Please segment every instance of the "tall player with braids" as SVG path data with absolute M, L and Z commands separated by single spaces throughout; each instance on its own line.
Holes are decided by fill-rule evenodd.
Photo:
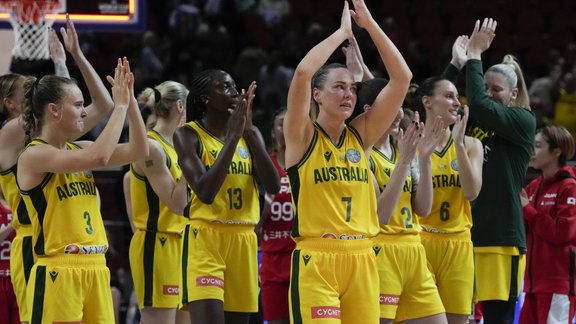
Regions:
M 182 293 L 183 303 L 187 304 L 193 323 L 248 323 L 250 313 L 258 311 L 257 239 L 254 230 L 259 218 L 258 180 L 268 193 L 277 193 L 280 187 L 278 173 L 265 148 L 261 133 L 252 123 L 252 105 L 256 84 L 252 81 L 246 93 L 237 91 L 235 82 L 229 74 L 220 70 L 205 70 L 192 79 L 187 105 L 189 122 L 177 130 L 174 137 L 174 142 L 183 174 L 193 191 L 189 208 L 184 212 L 190 219 L 184 234 L 183 253 L 183 286 Z
M 180 305 L 181 255 L 182 244 L 181 233 L 186 223 L 183 216 L 183 211 L 188 201 L 187 184 L 182 174 L 172 140 L 175 130 L 185 122 L 186 112 L 186 98 L 189 92 L 184 85 L 173 81 L 166 81 L 152 88 L 146 88 L 137 99 L 147 108 L 151 108 L 157 118 L 155 126 L 148 132 L 148 143 L 150 154 L 145 160 L 132 163 L 130 173 L 130 191 L 132 211 L 132 221 L 136 229 L 130 245 L 130 258 L 131 270 L 143 324 L 154 323 L 189 323 L 188 314 L 178 310 Z
M 378 271 L 370 237 L 376 236 L 379 229 L 373 180 L 367 157 L 372 147 L 392 122 L 401 106 L 412 75 L 406 63 L 397 49 L 377 24 L 362 0 L 353 0 L 355 11 L 348 9 L 348 1 L 344 5 L 340 28 L 309 51 L 297 67 L 289 90 L 287 111 L 284 122 L 284 133 L 286 141 L 286 165 L 292 190 L 295 219 L 293 233 L 297 243 L 292 258 L 290 293 L 291 323 L 304 323 L 338 321 L 345 323 L 379 323 L 378 288 Z M 351 18 L 367 31 L 377 48 L 391 80 L 376 97 L 373 107 L 346 125 L 345 120 L 352 115 L 356 101 L 356 84 L 351 72 L 344 65 L 334 64 L 323 66 L 333 52 L 346 40 L 353 36 Z M 311 97 L 318 114 L 317 120 L 310 119 Z
M 28 283 L 27 300 L 32 324 L 61 322 L 112 323 L 114 319 L 110 285 L 110 275 L 104 255 L 109 247 L 100 210 L 92 170 L 99 167 L 124 165 L 145 158 L 148 154 L 145 126 L 140 115 L 133 91 L 133 78 L 129 68 L 128 60 L 119 60 L 113 77 L 107 77 L 112 86 L 114 108 L 108 123 L 96 141 L 71 142 L 85 131 L 84 119 L 88 118 L 81 91 L 72 79 L 49 75 L 39 80 L 34 78 L 25 83 L 25 98 L 22 115 L 25 129 L 36 136 L 27 146 L 18 159 L 17 179 L 19 188 L 32 222 L 34 252 L 38 257 L 32 269 Z M 127 114 L 130 127 L 129 144 L 117 144 Z

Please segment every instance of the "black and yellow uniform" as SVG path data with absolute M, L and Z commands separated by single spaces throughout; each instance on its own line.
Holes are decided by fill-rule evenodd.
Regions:
M 187 303 L 198 300 L 215 299 L 224 301 L 224 310 L 231 312 L 256 312 L 258 308 L 258 296 L 257 239 L 253 229 L 259 218 L 258 188 L 254 174 L 251 154 L 245 140 L 240 138 L 228 170 L 228 174 L 214 200 L 211 204 L 205 204 L 193 194 L 187 215 L 190 220 L 185 230 L 183 246 L 183 281 L 182 302 Z M 223 146 L 224 142 L 208 130 L 198 121 L 192 121 L 185 125 L 198 135 L 198 155 L 207 170 L 214 164 Z
M 472 206 L 474 225 L 472 229 L 476 269 L 475 300 L 516 300 L 520 292 L 519 284 L 523 276 L 525 265 L 526 242 L 522 206 L 519 193 L 523 187 L 529 160 L 533 152 L 536 123 L 534 113 L 521 107 L 509 107 L 490 99 L 485 90 L 482 61 L 470 58 L 466 64 L 466 95 L 470 109 L 468 135 L 480 139 L 484 148 L 483 183 L 479 194 Z M 456 67 L 449 65 L 443 74 L 453 81 L 459 72 Z M 506 280 L 494 282 L 494 271 Z M 507 273 L 502 276 L 499 270 L 494 270 L 496 266 Z
M 17 300 L 20 318 L 28 318 L 28 309 L 26 301 L 26 287 L 35 258 L 33 251 L 32 240 L 32 225 L 24 202 L 21 197 L 16 181 L 16 175 L 17 165 L 15 164 L 10 168 L 0 172 L 0 186 L 7 201 L 12 211 L 13 217 L 12 224 L 17 236 L 13 239 L 10 254 L 10 264 L 11 280 Z
M 182 245 L 181 234 L 186 224 L 186 218 L 171 211 L 169 207 L 164 203 L 154 191 L 148 179 L 143 175 L 137 174 L 131 167 L 130 174 L 130 189 L 133 214 L 132 218 L 136 231 L 131 241 L 129 253 L 131 270 L 139 307 L 176 308 L 180 306 L 181 255 Z M 178 162 L 177 154 L 172 144 L 168 143 L 157 131 L 151 130 L 148 133 L 148 138 L 157 141 L 162 147 L 166 156 L 166 164 L 175 183 L 183 175 Z
M 21 194 L 32 221 L 34 250 L 38 258 L 32 269 L 27 292 L 27 299 L 30 312 L 30 323 L 76 322 L 95 323 L 112 323 L 114 319 L 110 287 L 110 273 L 105 263 L 104 255 L 108 248 L 108 243 L 99 207 L 93 176 L 91 170 L 67 173 L 48 173 L 39 185 L 29 190 L 22 190 Z M 42 145 L 50 145 L 39 139 L 35 139 L 27 146 Z M 65 147 L 69 150 L 81 149 L 75 144 L 67 143 Z
M 380 317 L 400 321 L 426 317 L 445 312 L 432 276 L 427 266 L 427 262 L 424 248 L 421 243 L 419 234 L 421 230 L 418 217 L 412 211 L 412 195 L 416 193 L 411 171 L 406 176 L 402 192 L 388 224 L 380 226 L 380 233 L 373 239 L 378 267 L 380 282 Z M 374 174 L 381 192 L 385 189 L 396 167 L 399 152 L 395 145 L 391 143 L 391 153 L 389 158 L 377 148 L 373 148 L 370 156 L 371 168 Z
M 375 256 L 370 238 L 376 236 L 379 229 L 376 211 L 376 198 L 368 160 L 365 154 L 360 136 L 353 127 L 346 126 L 335 145 L 319 124 L 315 124 L 313 139 L 301 161 L 287 170 L 292 190 L 294 219 L 293 236 L 297 243 L 293 253 L 290 290 L 291 323 L 308 322 L 313 319 L 324 319 L 337 318 L 344 322 L 367 323 L 377 323 L 379 317 L 378 294 L 378 276 Z
M 433 188 L 433 203 L 429 217 L 421 219 L 422 233 L 422 242 L 425 248 L 430 270 L 433 274 L 443 303 L 447 313 L 454 314 L 470 314 L 472 310 L 474 275 L 473 248 L 470 233 L 472 225 L 472 219 L 470 203 L 465 197 L 460 183 L 459 168 L 455 146 L 451 135 L 442 151 L 434 151 L 431 157 Z

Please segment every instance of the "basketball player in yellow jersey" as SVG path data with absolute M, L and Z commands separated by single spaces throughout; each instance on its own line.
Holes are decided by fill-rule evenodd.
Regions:
M 110 274 L 105 264 L 104 254 L 108 246 L 101 215 L 99 210 L 94 181 L 91 170 L 100 167 L 121 165 L 145 158 L 148 154 L 145 129 L 133 92 L 133 78 L 129 68 L 128 60 L 118 60 L 113 78 L 107 77 L 111 84 L 114 103 L 112 114 L 105 128 L 95 142 L 82 141 L 73 143 L 69 142 L 85 131 L 84 120 L 87 116 L 81 91 L 73 80 L 50 75 L 38 80 L 33 78 L 25 83 L 25 96 L 22 117 L 26 131 L 38 135 L 21 154 L 18 160 L 17 181 L 32 223 L 34 250 L 38 258 L 31 272 L 27 293 L 28 306 L 30 310 L 30 323 L 76 322 L 93 323 L 114 323 L 110 286 Z M 117 144 L 127 114 L 130 126 L 129 144 Z
M 0 133 L 0 185 L 3 189 L 7 200 L 12 209 L 14 219 L 13 224 L 16 234 L 11 251 L 11 278 L 17 298 L 21 321 L 26 322 L 28 312 L 26 302 L 26 286 L 35 257 L 32 250 L 32 228 L 30 220 L 16 184 L 16 173 L 18 156 L 25 146 L 25 133 L 22 126 L 21 113 L 21 107 L 24 96 L 23 84 L 27 77 L 16 74 L 8 74 L 0 77 L 0 110 L 2 126 Z M 90 117 L 85 119 L 85 131 L 77 135 L 80 136 L 89 131 L 104 116 L 111 111 L 113 104 L 109 94 L 96 72 L 81 51 L 73 23 L 69 20 L 63 34 L 64 47 L 53 29 L 48 31 L 48 39 L 51 58 L 54 64 L 55 74 L 64 77 L 69 77 L 66 62 L 64 45 L 76 63 L 86 82 L 87 87 L 92 96 L 92 104 L 85 108 Z
M 433 204 L 430 215 L 426 218 L 421 218 L 422 238 L 431 271 L 435 277 L 436 283 L 446 311 L 449 323 L 466 323 L 472 309 L 474 276 L 473 250 L 470 231 L 472 224 L 470 201 L 475 199 L 479 192 L 482 184 L 483 149 L 479 140 L 464 135 L 468 116 L 468 109 L 465 105 L 462 118 L 458 113 L 460 106 L 457 89 L 451 81 L 438 77 L 432 77 L 423 81 L 419 86 L 415 102 L 416 110 L 426 118 L 425 137 L 432 131 L 431 124 L 434 119 L 440 117 L 446 125 L 454 125 L 452 129 L 446 128 L 442 141 L 432 155 Z
M 180 303 L 181 257 L 182 244 L 181 233 L 187 221 L 182 215 L 188 200 L 187 184 L 182 174 L 172 140 L 175 130 L 184 123 L 186 114 L 185 105 L 188 91 L 182 84 L 172 81 L 166 81 L 152 88 L 146 88 L 138 97 L 139 101 L 153 110 L 157 118 L 154 128 L 148 132 L 148 143 L 150 154 L 145 160 L 132 163 L 130 174 L 130 191 L 132 206 L 132 220 L 136 229 L 130 245 L 130 262 L 135 289 L 141 313 L 141 319 L 143 324 L 154 323 L 189 323 L 188 312 L 178 311 Z
M 183 248 L 183 277 L 182 300 L 187 306 L 193 323 L 248 323 L 250 313 L 258 311 L 258 297 L 257 240 L 254 228 L 259 221 L 258 180 L 268 193 L 277 193 L 280 188 L 279 175 L 265 148 L 261 133 L 252 123 L 252 103 L 256 86 L 255 82 L 251 83 L 247 92 L 238 93 L 234 80 L 228 73 L 220 70 L 208 70 L 198 73 L 191 82 L 187 105 L 187 117 L 192 120 L 176 131 L 174 141 L 183 173 L 193 192 L 189 209 L 184 212 L 191 219 L 185 229 Z
M 373 182 L 367 157 L 372 147 L 393 121 L 401 105 L 412 75 L 406 63 L 397 49 L 376 23 L 362 0 L 353 0 L 354 10 L 350 10 L 345 2 L 340 28 L 309 51 L 297 67 L 289 90 L 287 111 L 284 122 L 284 131 L 286 142 L 286 164 L 292 190 L 295 220 L 293 234 L 297 242 L 292 261 L 290 292 L 291 323 L 378 323 L 379 317 L 377 265 L 370 238 L 376 235 L 379 229 Z M 352 120 L 348 127 L 344 122 L 352 114 L 356 101 L 356 84 L 351 73 L 345 66 L 337 64 L 322 66 L 334 51 L 347 39 L 353 37 L 351 18 L 367 31 L 377 48 L 391 80 L 378 95 L 371 109 Z M 310 98 L 319 115 L 315 121 L 310 118 Z M 334 268 L 340 269 L 336 274 Z

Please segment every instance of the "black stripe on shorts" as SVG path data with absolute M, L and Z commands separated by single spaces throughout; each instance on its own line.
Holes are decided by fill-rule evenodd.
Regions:
M 146 231 L 145 235 L 144 246 L 143 264 L 144 278 L 144 301 L 143 299 L 144 306 L 153 306 L 153 302 L 154 272 L 154 262 L 155 248 L 156 232 Z
M 30 324 L 42 324 L 44 297 L 45 293 L 46 279 L 46 266 L 38 266 L 37 268 L 35 282 L 32 311 Z
M 292 257 L 292 265 L 291 284 L 290 282 L 291 290 L 291 296 L 290 296 L 292 303 L 292 315 L 294 324 L 301 324 L 303 323 L 301 311 L 300 307 L 299 284 L 299 272 L 300 250 L 294 250 Z

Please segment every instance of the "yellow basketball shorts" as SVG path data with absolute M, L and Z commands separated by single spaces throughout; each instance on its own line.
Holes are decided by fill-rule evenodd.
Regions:
M 27 284 L 33 266 L 35 261 L 35 256 L 33 252 L 32 233 L 31 226 L 28 228 L 21 227 L 12 242 L 10 254 L 10 267 L 11 279 L 18 305 L 20 319 L 24 322 L 29 318 L 29 314 L 26 299 Z
M 473 296 L 474 286 L 474 264 L 473 247 L 469 230 L 461 233 L 447 234 L 428 233 L 423 231 L 421 233 L 422 243 L 425 248 L 429 268 L 434 277 L 441 298 L 447 313 L 456 314 L 468 315 L 472 313 Z
M 129 254 L 131 271 L 139 307 L 170 308 L 179 308 L 181 303 L 180 292 L 180 284 L 182 276 L 181 257 L 182 241 L 181 236 L 177 233 L 164 233 L 136 230 L 130 244 Z
M 380 318 L 402 321 L 421 318 L 444 313 L 444 308 L 432 276 L 428 268 L 425 251 L 420 241 L 420 235 L 392 235 L 380 234 L 373 239 L 380 280 Z
M 257 238 L 252 225 L 229 225 L 198 220 L 193 220 L 186 226 L 183 240 L 182 259 L 183 282 L 182 293 L 182 303 L 186 304 L 195 301 L 209 299 L 223 300 L 224 310 L 230 312 L 258 312 L 258 277 Z
M 306 238 L 298 242 L 292 256 L 289 306 L 291 323 L 353 323 L 374 324 L 379 323 L 378 284 L 378 274 L 375 256 L 370 239 L 355 240 L 340 240 L 321 238 Z
M 58 256 L 44 257 L 39 257 L 32 269 L 27 291 L 27 300 L 30 313 L 30 324 L 41 324 L 64 323 L 74 324 L 78 323 L 106 324 L 115 323 L 112 299 L 110 287 L 110 273 L 106 265 L 105 257 L 101 254 L 89 255 L 73 255 L 63 254 Z
M 475 302 L 490 300 L 514 301 L 518 298 L 520 291 L 521 283 L 523 279 L 526 265 L 525 255 L 519 253 L 517 247 L 481 247 L 474 249 L 475 263 L 475 285 L 474 296 Z

